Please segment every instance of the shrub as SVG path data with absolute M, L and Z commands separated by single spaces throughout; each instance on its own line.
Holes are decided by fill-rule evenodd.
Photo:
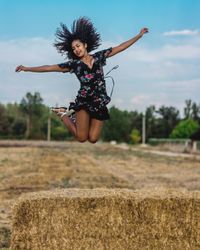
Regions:
M 199 129 L 199 125 L 198 122 L 191 119 L 187 119 L 182 121 L 175 127 L 170 136 L 170 138 L 191 138 L 189 137 Z
M 141 140 L 140 132 L 136 129 L 133 129 L 131 132 L 130 136 L 131 140 L 132 145 L 133 144 L 136 144 L 140 142 Z

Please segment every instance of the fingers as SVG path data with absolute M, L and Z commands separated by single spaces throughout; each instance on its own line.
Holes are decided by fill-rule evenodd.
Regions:
M 19 72 L 23 70 L 23 66 L 21 65 L 20 65 L 16 67 L 15 72 Z
M 20 68 L 22 66 L 17 66 L 15 70 L 15 72 L 20 72 L 21 71 Z
M 146 28 L 142 28 L 140 32 L 141 35 L 145 35 L 144 34 L 149 32 L 148 28 L 144 27 Z
M 148 33 L 149 32 L 148 28 L 144 28 L 142 29 L 143 33 Z
M 148 32 L 148 28 L 142 28 L 141 32 L 142 31 L 144 33 Z

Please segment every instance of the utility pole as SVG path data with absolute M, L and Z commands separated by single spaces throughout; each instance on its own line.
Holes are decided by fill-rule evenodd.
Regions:
M 47 141 L 51 141 L 51 111 L 49 111 L 49 113 L 47 125 Z
M 146 118 L 145 113 L 143 113 L 142 122 L 142 145 L 145 145 L 146 141 Z

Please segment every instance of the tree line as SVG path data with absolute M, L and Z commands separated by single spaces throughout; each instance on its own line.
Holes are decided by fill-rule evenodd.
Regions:
M 141 141 L 142 131 L 142 121 L 143 115 L 145 115 L 146 121 L 146 139 L 153 138 L 188 138 L 199 129 L 200 119 L 200 106 L 191 100 L 185 100 L 184 117 L 180 118 L 180 112 L 174 107 L 161 106 L 157 109 L 154 105 L 148 106 L 144 114 L 137 111 L 131 111 L 121 110 L 113 106 L 109 109 L 111 119 L 106 121 L 103 128 L 101 139 L 104 141 L 110 141 L 114 140 L 118 142 L 136 143 Z M 48 107 L 43 104 L 43 100 L 39 92 L 32 93 L 27 93 L 25 97 L 23 97 L 20 103 L 9 104 L 0 104 L 0 139 L 36 139 L 45 140 L 47 137 L 47 126 L 48 118 L 51 117 L 51 136 L 52 140 L 72 140 L 73 138 L 60 120 L 55 114 L 51 114 Z

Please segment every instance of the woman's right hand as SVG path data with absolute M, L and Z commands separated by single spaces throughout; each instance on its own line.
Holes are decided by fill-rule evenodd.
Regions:
M 148 28 L 142 28 L 140 32 L 140 35 L 143 36 L 144 34 L 149 32 Z
M 26 67 L 22 65 L 20 65 L 16 67 L 15 72 L 17 72 L 26 71 Z

